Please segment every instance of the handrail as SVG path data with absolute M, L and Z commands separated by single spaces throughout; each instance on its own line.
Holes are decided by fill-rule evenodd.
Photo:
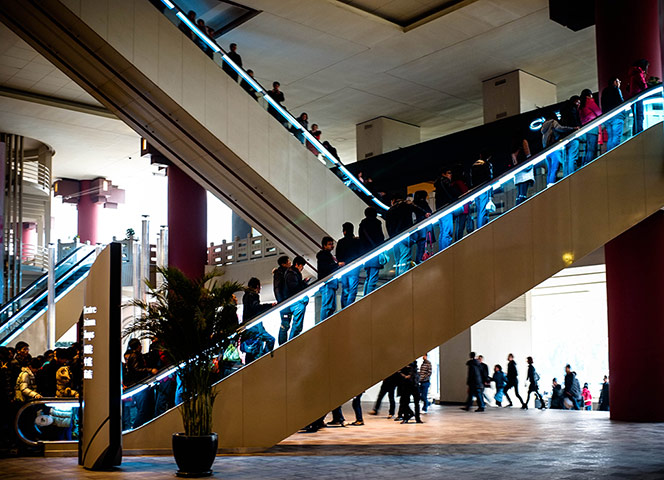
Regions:
M 42 398 L 28 402 L 19 408 L 14 419 L 14 429 L 17 436 L 23 443 L 32 446 L 37 446 L 42 444 L 45 442 L 40 440 L 36 441 L 26 438 L 19 425 L 19 419 L 22 413 L 29 408 L 39 404 L 49 407 L 54 404 L 64 404 L 75 405 L 76 407 L 80 407 L 80 401 L 74 398 L 52 397 L 42 397 Z M 70 440 L 48 440 L 49 443 L 76 443 Z
M 370 191 L 346 168 L 342 162 L 334 157 L 306 128 L 302 126 L 292 114 L 269 95 L 268 91 L 263 87 L 243 69 L 236 64 L 217 43 L 198 28 L 186 15 L 182 9 L 170 0 L 160 0 L 164 5 L 175 14 L 177 18 L 215 53 L 219 53 L 222 60 L 228 64 L 239 76 L 253 88 L 255 92 L 259 95 L 293 127 L 301 133 L 320 153 L 324 158 L 340 171 L 350 184 L 365 196 L 376 206 L 381 210 L 386 211 L 389 207 L 382 202 Z

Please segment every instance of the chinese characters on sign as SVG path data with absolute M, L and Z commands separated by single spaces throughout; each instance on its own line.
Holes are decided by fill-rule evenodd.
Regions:
M 97 308 L 93 306 L 84 306 L 83 331 L 83 367 L 84 365 L 83 376 L 84 380 L 92 380 L 93 376 L 94 354 L 94 344 L 96 324 L 96 318 Z

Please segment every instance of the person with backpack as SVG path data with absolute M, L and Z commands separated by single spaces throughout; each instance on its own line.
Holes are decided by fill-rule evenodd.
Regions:
M 528 405 L 531 393 L 534 393 L 536 399 L 539 399 L 540 403 L 540 409 L 543 410 L 547 407 L 542 396 L 539 392 L 538 386 L 538 382 L 540 378 L 539 374 L 537 373 L 533 364 L 533 358 L 530 356 L 527 357 L 528 368 L 527 377 L 529 381 L 529 386 L 527 398 L 525 403 L 523 404 L 522 409 L 528 409 Z

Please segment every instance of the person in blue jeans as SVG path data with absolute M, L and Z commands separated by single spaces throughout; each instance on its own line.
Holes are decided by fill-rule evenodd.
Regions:
M 277 303 L 284 302 L 288 297 L 286 291 L 285 274 L 292 265 L 288 256 L 284 255 L 279 257 L 277 261 L 278 267 L 272 271 L 273 277 L 273 290 Z M 290 308 L 288 307 L 280 311 L 281 320 L 282 324 L 290 325 L 292 314 Z M 280 332 L 278 340 L 280 345 L 287 341 L 287 337 Z
M 542 142 L 545 149 L 553 145 L 559 140 L 571 132 L 578 130 L 579 127 L 566 127 L 559 124 L 555 111 L 548 111 L 545 117 L 546 119 L 541 128 L 542 136 Z M 558 169 L 561 161 L 561 150 L 557 149 L 549 154 L 546 159 L 547 165 L 547 187 L 556 182 Z
M 423 402 L 423 406 L 422 411 L 427 413 L 429 404 L 428 397 L 428 393 L 430 386 L 430 379 L 432 372 L 432 367 L 431 363 L 428 359 L 425 353 L 422 358 L 422 363 L 419 369 L 419 392 L 420 398 Z
M 336 255 L 340 266 L 349 264 L 358 258 L 362 255 L 362 243 L 360 239 L 354 235 L 354 224 L 347 222 L 342 225 L 343 237 L 337 241 Z M 354 302 L 356 298 L 359 284 L 359 279 L 360 267 L 356 268 L 342 276 L 341 281 L 342 292 L 341 295 L 341 309 L 345 308 Z
M 479 188 L 493 178 L 493 167 L 491 161 L 491 156 L 488 152 L 483 152 L 478 160 L 474 162 L 471 168 L 471 179 L 473 188 Z M 488 223 L 489 219 L 487 206 L 491 198 L 492 190 L 490 189 L 477 197 L 475 201 L 477 220 L 476 228 L 479 228 Z
M 613 77 L 610 81 L 608 86 L 602 91 L 601 98 L 601 107 L 604 115 L 624 103 L 624 98 L 620 88 L 621 82 L 618 77 Z M 621 111 L 606 122 L 604 124 L 607 129 L 608 136 L 607 145 L 607 151 L 612 149 L 621 143 L 624 125 L 625 112 Z
M 290 306 L 290 311 L 292 314 L 292 328 L 290 324 L 290 319 L 286 322 L 283 316 L 279 334 L 279 344 L 285 343 L 286 337 L 291 340 L 302 332 L 303 327 L 303 323 L 306 307 L 309 300 L 307 296 Z M 296 256 L 293 260 L 292 266 L 287 270 L 285 275 L 286 293 L 288 298 L 295 296 L 306 288 L 308 281 L 303 279 L 302 275 L 302 271 L 306 262 L 302 256 Z
M 392 200 L 391 208 L 385 214 L 386 226 L 389 237 L 392 239 L 413 226 L 413 217 L 416 213 L 415 206 L 408 202 L 404 201 L 402 197 L 396 196 Z M 395 259 L 395 270 L 397 277 L 406 271 L 411 267 L 412 255 L 410 238 L 406 238 L 394 246 L 393 251 Z
M 334 248 L 334 240 L 328 236 L 324 236 L 321 242 L 322 249 L 316 254 L 317 262 L 317 268 L 319 279 L 324 279 L 336 271 L 343 263 L 338 262 L 332 252 Z M 336 310 L 336 294 L 338 287 L 338 281 L 335 279 L 329 279 L 320 289 L 321 297 L 320 321 L 324 320 L 333 314 Z
M 267 353 L 271 352 L 274 348 L 275 338 L 266 331 L 262 321 L 247 329 L 243 337 L 241 348 L 247 355 L 245 358 L 245 363 L 249 363 Z M 260 294 L 261 288 L 260 279 L 253 277 L 248 281 L 246 290 L 242 298 L 243 306 L 243 323 L 247 322 L 272 308 L 276 304 L 260 303 Z
M 382 244 L 385 240 L 382 223 L 377 217 L 377 212 L 375 208 L 371 207 L 367 207 L 364 212 L 366 217 L 360 223 L 358 232 L 360 241 L 362 242 L 363 254 L 365 254 Z M 364 264 L 366 275 L 363 292 L 365 296 L 375 290 L 378 280 L 380 271 L 383 267 L 380 262 L 379 256 L 377 255 Z

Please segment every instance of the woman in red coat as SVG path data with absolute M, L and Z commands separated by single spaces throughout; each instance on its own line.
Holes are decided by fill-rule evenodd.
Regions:
M 647 83 L 649 62 L 644 59 L 636 61 L 630 69 L 628 76 L 629 88 L 628 97 L 631 98 L 637 95 L 648 88 L 648 84 Z M 643 126 L 644 114 L 642 101 L 634 103 L 632 108 L 634 117 L 633 134 L 635 135 L 643 130 Z

